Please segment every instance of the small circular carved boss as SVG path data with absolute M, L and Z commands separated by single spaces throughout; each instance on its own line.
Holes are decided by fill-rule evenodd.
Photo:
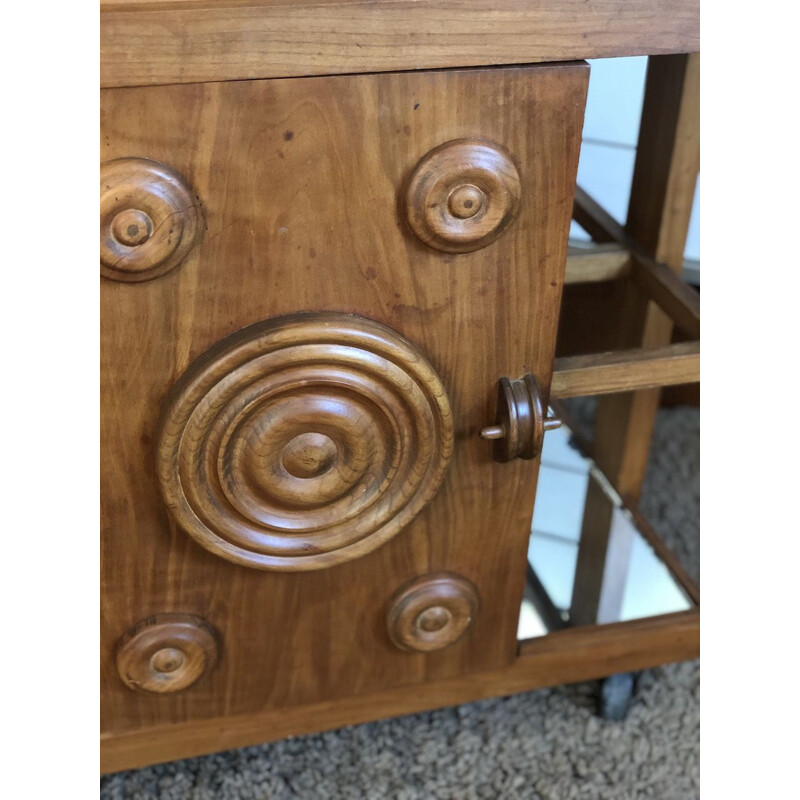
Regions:
M 198 240 L 202 229 L 202 217 L 196 196 L 186 181 L 176 172 L 167 166 L 145 158 L 121 158 L 101 164 L 100 171 L 100 270 L 103 277 L 116 281 L 141 282 L 159 277 L 182 263 Z
M 163 411 L 158 433 L 157 472 L 163 498 L 178 525 L 210 552 L 235 563 L 264 570 L 299 571 L 326 568 L 367 554 L 397 534 L 431 501 L 443 479 L 453 451 L 453 423 L 449 400 L 440 379 L 420 351 L 396 332 L 376 322 L 350 314 L 306 313 L 259 322 L 223 340 L 192 364 L 174 388 Z
M 406 188 L 405 201 L 409 224 L 416 235 L 430 247 L 447 252 L 468 252 L 482 248 L 496 239 L 514 218 L 519 207 L 521 188 L 519 173 L 511 158 L 498 146 L 479 139 L 462 139 L 445 143 L 428 153 L 413 170 Z
M 218 637 L 212 628 L 201 618 L 193 615 L 176 613 L 164 613 L 142 620 L 122 637 L 117 648 L 117 668 L 124 683 L 131 689 L 154 693 L 173 693 L 188 688 L 213 669 L 218 657 Z
M 395 594 L 390 602 L 387 620 L 387 628 L 390 639 L 398 648 L 411 651 L 428 652 L 445 648 L 459 640 L 468 628 L 479 609 L 479 600 L 477 590 L 471 582 L 460 576 L 448 573 L 440 573 L 418 578 L 405 585 Z

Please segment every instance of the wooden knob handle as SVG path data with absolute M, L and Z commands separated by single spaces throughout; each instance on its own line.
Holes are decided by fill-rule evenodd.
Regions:
M 497 146 L 478 139 L 464 139 L 448 142 L 434 149 L 421 160 L 410 177 L 406 191 L 406 206 L 409 224 L 417 236 L 430 247 L 447 252 L 468 252 L 482 248 L 496 239 L 513 219 L 517 211 L 521 193 L 520 177 L 512 159 Z
M 101 164 L 100 221 L 100 268 L 102 277 L 121 282 L 143 282 L 159 277 L 178 266 L 187 256 L 199 238 L 202 227 L 202 218 L 196 194 L 180 175 L 165 165 L 144 158 L 121 158 Z
M 518 379 L 501 378 L 498 384 L 498 393 L 496 419 L 495 425 L 484 428 L 481 432 L 482 438 L 495 441 L 493 458 L 499 462 L 507 462 L 517 458 L 529 460 L 538 456 L 541 451 L 545 431 L 561 427 L 561 421 L 554 417 L 546 418 L 540 391 L 535 377 L 528 373 Z
M 142 620 L 122 637 L 117 647 L 117 667 L 121 678 L 129 688 L 158 694 L 178 692 L 191 686 L 215 666 L 218 656 L 218 639 L 213 629 L 201 618 L 193 615 L 176 613 L 164 613 Z
M 478 594 L 473 584 L 463 577 L 447 573 L 440 573 L 415 579 L 401 588 L 394 596 L 390 604 L 387 622 L 388 633 L 392 642 L 400 649 L 421 652 L 435 651 L 453 644 L 463 635 L 480 608 Z

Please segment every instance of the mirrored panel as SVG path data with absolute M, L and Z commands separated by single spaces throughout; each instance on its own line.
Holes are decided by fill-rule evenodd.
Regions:
M 650 543 L 650 539 L 593 461 L 584 455 L 567 425 L 546 435 L 543 449 L 528 552 L 527 581 L 520 617 L 518 636 L 520 640 L 534 638 L 567 627 L 626 621 L 687 610 L 693 607 L 693 601 Z

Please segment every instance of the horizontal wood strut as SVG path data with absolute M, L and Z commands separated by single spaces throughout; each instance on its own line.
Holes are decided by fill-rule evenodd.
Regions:
M 617 393 L 677 384 L 698 382 L 700 378 L 700 342 L 687 342 L 651 349 L 639 349 L 557 358 L 551 385 L 551 396 L 561 399 L 574 397 Z
M 699 51 L 699 0 L 625 0 L 470 0 L 234 0 L 102 0 L 101 5 L 101 85 L 107 87 L 478 66 L 574 60 L 592 58 L 688 52 Z
M 585 248 L 570 248 L 567 258 L 565 284 L 572 284 L 608 281 L 622 278 L 630 274 L 631 268 L 631 257 L 629 251 L 613 243 L 596 245 Z
M 643 294 L 660 307 L 681 331 L 694 340 L 700 339 L 700 298 L 697 292 L 666 266 L 653 260 L 639 243 L 584 190 L 576 186 L 573 217 L 600 243 L 581 252 L 569 251 L 565 283 L 573 283 L 630 278 Z M 556 359 L 550 395 L 557 398 L 611 394 L 700 381 L 700 347 L 699 340 L 655 348 L 645 348 L 567 357 Z

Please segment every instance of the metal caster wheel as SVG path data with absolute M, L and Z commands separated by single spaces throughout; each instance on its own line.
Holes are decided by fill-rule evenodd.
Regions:
M 636 676 L 632 673 L 622 673 L 610 676 L 601 682 L 597 698 L 597 713 L 602 719 L 617 721 L 624 719 L 630 705 L 634 689 Z

